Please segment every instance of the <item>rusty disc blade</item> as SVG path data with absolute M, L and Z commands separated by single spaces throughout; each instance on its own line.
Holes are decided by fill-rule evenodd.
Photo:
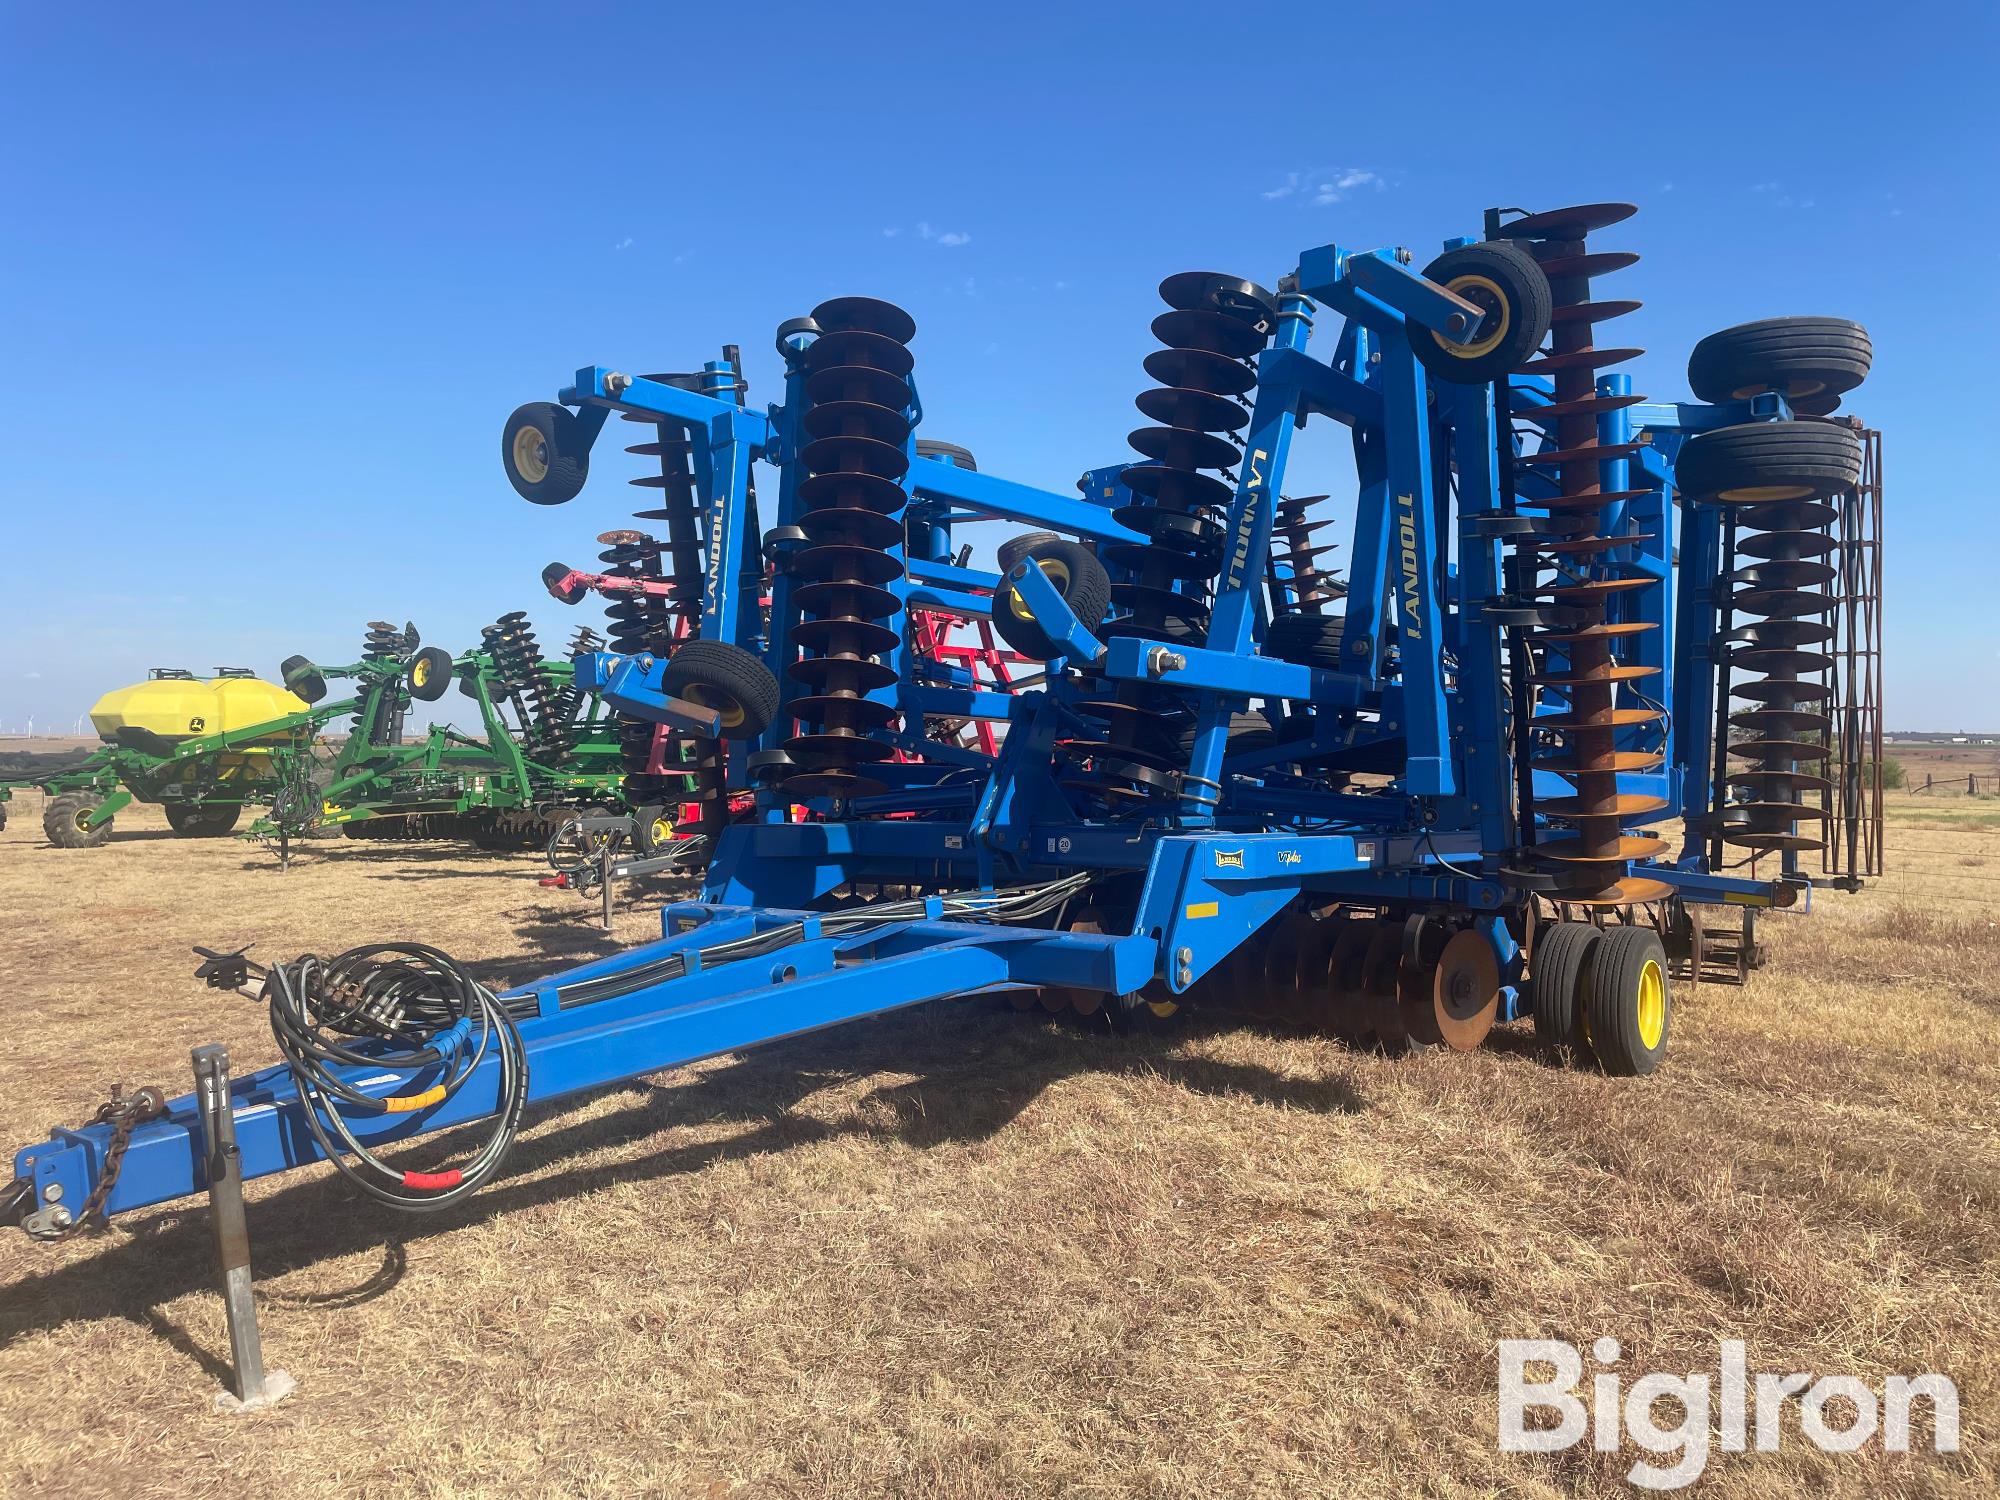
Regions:
M 1637 213 L 1637 205 L 1620 202 L 1603 202 L 1563 207 L 1530 214 L 1500 226 L 1495 237 L 1505 239 L 1549 239 L 1564 240 L 1580 238 L 1590 232 L 1624 221 Z
M 1498 962 L 1490 942 L 1476 930 L 1467 928 L 1454 934 L 1444 947 L 1434 973 L 1432 1000 L 1435 1027 L 1442 1042 L 1455 1050 L 1470 1051 L 1481 1045 L 1497 1021 L 1500 981 Z

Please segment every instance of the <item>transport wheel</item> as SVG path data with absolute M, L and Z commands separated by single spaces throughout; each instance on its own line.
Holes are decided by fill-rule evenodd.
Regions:
M 576 605 L 589 591 L 585 585 L 575 580 L 573 570 L 561 562 L 551 562 L 543 569 L 541 574 L 546 590 L 554 599 L 566 605 Z
M 1779 317 L 1737 325 L 1705 337 L 1694 346 L 1688 361 L 1688 382 L 1697 398 L 1710 404 L 1745 399 L 1766 391 L 1780 391 L 1797 412 L 1822 416 L 1838 408 L 1840 396 L 1863 383 L 1872 365 L 1872 340 L 1863 326 L 1850 320 L 1827 317 Z
M 427 647 L 417 653 L 405 669 L 405 683 L 412 698 L 419 701 L 434 701 L 445 693 L 453 679 L 453 663 L 450 654 L 441 648 Z
M 751 739 L 762 733 L 775 718 L 779 705 L 779 686 L 763 662 L 745 649 L 726 642 L 689 640 L 676 649 L 662 676 L 667 694 L 715 711 L 720 719 L 720 735 L 726 739 Z
M 502 443 L 503 466 L 511 484 L 523 498 L 540 505 L 560 505 L 574 498 L 582 488 L 588 475 L 588 450 L 579 433 L 577 416 L 555 403 L 537 402 L 520 405 L 504 424 Z
M 314 704 L 325 698 L 328 688 L 325 677 L 309 658 L 295 655 L 286 658 L 280 665 L 281 680 L 286 688 L 307 704 Z
M 1102 622 L 1110 601 L 1110 578 L 1096 556 L 1079 543 L 1053 537 L 1025 547 L 1015 561 L 1031 560 L 1038 566 L 1085 627 L 1094 630 Z M 993 624 L 1000 635 L 1012 648 L 1035 660 L 1047 661 L 1063 654 L 1063 648 L 1053 641 L 1034 618 L 1018 592 L 1003 581 L 993 609 Z
M 1506 376 L 1533 355 L 1549 332 L 1552 313 L 1552 294 L 1546 274 L 1528 252 L 1509 242 L 1489 241 L 1446 252 L 1424 268 L 1424 277 L 1479 307 L 1485 315 L 1470 343 L 1455 344 L 1431 329 L 1408 323 L 1405 328 L 1420 362 L 1438 379 L 1456 384 L 1484 384 Z
M 1032 531 L 1002 540 L 996 548 L 996 567 L 1003 577 L 1010 572 L 1014 564 L 1026 557 L 1030 549 L 1044 543 L 1066 540 L 1058 534 L 1048 531 Z
M 1847 427 L 1814 420 L 1741 424 L 1698 434 L 1683 446 L 1675 465 L 1675 484 L 1683 496 L 1696 500 L 1751 503 L 1799 500 L 1845 491 L 1858 481 L 1861 468 L 1860 437 Z
M 1649 927 L 1628 926 L 1605 929 L 1590 955 L 1585 985 L 1588 1042 L 1605 1072 L 1619 1076 L 1643 1076 L 1654 1072 L 1664 1057 L 1671 1024 L 1672 1006 L 1665 949 L 1657 933 Z
M 976 472 L 977 466 L 973 453 L 963 446 L 936 439 L 918 439 L 915 444 L 916 456 L 949 459 L 954 467 Z
M 631 815 L 634 823 L 634 841 L 641 855 L 652 857 L 668 853 L 674 840 L 675 826 L 668 807 L 662 804 L 647 804 L 634 808 Z
M 102 800 L 88 793 L 67 793 L 49 800 L 43 811 L 43 829 L 50 842 L 59 847 L 75 849 L 97 847 L 108 841 L 115 818 L 86 829 L 82 821 Z
M 1530 960 L 1529 997 L 1537 1040 L 1548 1050 L 1581 1049 L 1586 1045 L 1583 1030 L 1583 990 L 1586 966 L 1601 935 L 1595 925 L 1560 921 L 1541 930 Z
M 168 823 L 177 836 L 188 838 L 216 837 L 226 835 L 235 828 L 241 813 L 241 804 L 205 804 L 165 803 L 163 809 Z
M 1264 655 L 1292 663 L 1327 670 L 1340 670 L 1343 666 L 1342 655 L 1344 617 L 1295 612 L 1287 612 L 1277 616 L 1268 627 L 1264 643 Z

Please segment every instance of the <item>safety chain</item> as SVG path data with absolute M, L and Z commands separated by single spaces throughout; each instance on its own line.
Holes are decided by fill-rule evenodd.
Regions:
M 124 1084 L 113 1084 L 110 1099 L 99 1107 L 89 1123 L 111 1125 L 113 1130 L 95 1186 L 68 1224 L 56 1224 L 51 1214 L 36 1237 L 55 1242 L 71 1238 L 94 1224 L 101 1227 L 106 1223 L 103 1209 L 119 1178 L 124 1157 L 137 1126 L 165 1115 L 168 1103 L 161 1087 L 144 1085 L 127 1097 Z

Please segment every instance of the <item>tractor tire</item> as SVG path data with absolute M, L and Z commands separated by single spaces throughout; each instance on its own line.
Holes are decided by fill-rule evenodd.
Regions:
M 76 849 L 97 847 L 108 841 L 115 818 L 86 829 L 80 821 L 103 800 L 88 793 L 67 793 L 49 800 L 43 811 L 43 829 L 50 842 L 58 847 Z
M 764 663 L 749 651 L 726 642 L 690 640 L 675 650 L 663 673 L 663 687 L 669 695 L 715 710 L 721 719 L 721 739 L 752 739 L 763 733 L 777 715 L 780 687 Z
M 317 703 L 327 697 L 328 687 L 325 677 L 309 658 L 296 655 L 286 658 L 280 665 L 280 675 L 283 685 L 296 696 L 309 705 Z
M 1688 383 L 1698 399 L 1711 404 L 1742 400 L 1765 391 L 1779 391 L 1798 412 L 1825 416 L 1838 407 L 1840 397 L 1863 383 L 1872 365 L 1872 340 L 1863 326 L 1850 320 L 1826 317 L 1779 317 L 1742 324 L 1709 335 L 1695 345 L 1688 362 Z
M 1530 1000 L 1536 1039 L 1546 1050 L 1558 1055 L 1566 1049 L 1581 1052 L 1587 1044 L 1584 1027 L 1586 970 L 1601 936 L 1599 929 L 1588 923 L 1558 922 L 1543 928 L 1533 950 L 1529 967 Z
M 559 404 L 536 401 L 519 407 L 510 415 L 503 429 L 502 446 L 503 467 L 512 486 L 524 498 L 538 505 L 559 505 L 572 499 L 582 490 L 588 474 L 589 452 L 579 431 L 578 417 Z
M 1004 577 L 1012 570 L 1014 564 L 1022 560 L 1032 548 L 1045 543 L 1065 540 L 1059 534 L 1047 531 L 1032 531 L 1002 540 L 996 548 L 997 571 Z
M 241 813 L 241 804 L 205 804 L 166 803 L 162 806 L 168 823 L 177 836 L 185 838 L 223 837 L 235 828 Z
M 1264 654 L 1279 660 L 1324 670 L 1341 670 L 1345 617 L 1294 612 L 1277 615 L 1268 628 L 1264 643 Z
M 437 647 L 428 647 L 418 651 L 405 668 L 404 681 L 407 691 L 414 700 L 429 702 L 440 698 L 448 689 L 453 679 L 453 660 L 449 652 Z
M 1617 1076 L 1645 1076 L 1656 1070 L 1664 1056 L 1671 1024 L 1672 1005 L 1665 948 L 1656 932 L 1648 927 L 1627 926 L 1606 929 L 1590 953 L 1585 980 L 1587 1035 L 1590 1046 L 1604 1072 Z
M 1684 497 L 1698 501 L 1752 503 L 1821 497 L 1849 490 L 1859 479 L 1862 461 L 1860 438 L 1851 428 L 1817 420 L 1741 424 L 1698 434 L 1682 447 L 1675 466 L 1675 485 Z
M 1046 540 L 1032 540 L 1007 567 L 1009 572 L 1018 562 L 1031 561 L 1052 581 L 1061 597 L 1084 626 L 1094 631 L 1102 622 L 1110 604 L 1110 579 L 1100 560 L 1083 545 L 1054 536 Z M 1007 586 L 1004 576 L 994 598 L 993 621 L 995 629 L 1012 648 L 1031 659 L 1045 662 L 1065 654 L 1064 648 L 1051 639 L 1030 613 L 1016 590 Z
M 1406 323 L 1406 333 L 1420 362 L 1439 380 L 1458 385 L 1480 385 L 1504 378 L 1533 355 L 1549 332 L 1552 314 L 1552 294 L 1547 276 L 1527 250 L 1506 241 L 1488 241 L 1445 252 L 1424 268 L 1423 277 L 1480 306 L 1485 316 L 1470 344 L 1454 344 L 1432 329 Z

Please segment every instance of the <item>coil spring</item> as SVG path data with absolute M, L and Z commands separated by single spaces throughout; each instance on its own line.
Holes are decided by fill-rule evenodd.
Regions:
M 1164 347 L 1147 356 L 1143 368 L 1158 385 L 1139 394 L 1135 405 L 1154 424 L 1134 430 L 1127 439 L 1144 460 L 1122 471 L 1135 502 L 1115 510 L 1115 520 L 1146 537 L 1143 542 L 1107 544 L 1100 552 L 1113 571 L 1112 602 L 1126 613 L 1109 626 L 1111 633 L 1166 640 L 1199 639 L 1209 624 L 1209 584 L 1222 568 L 1223 521 L 1234 494 L 1233 474 L 1243 454 L 1236 434 L 1247 425 L 1257 377 L 1254 358 L 1267 344 L 1277 319 L 1273 295 L 1251 282 L 1203 271 L 1169 276 L 1158 289 L 1168 308 L 1150 326 Z M 1071 741 L 1066 751 L 1089 756 L 1100 770 L 1137 787 L 1108 786 L 1107 794 L 1132 798 L 1179 793 L 1183 757 L 1168 718 L 1177 701 L 1171 692 L 1152 685 L 1122 682 L 1115 697 L 1085 705 L 1091 714 L 1109 721 L 1108 742 Z
M 1283 496 L 1276 502 L 1273 524 L 1273 562 L 1290 582 L 1297 611 L 1317 614 L 1325 603 L 1346 593 L 1337 571 L 1319 567 L 1320 556 L 1338 550 L 1337 542 L 1314 543 L 1312 534 L 1333 522 L 1333 516 L 1312 518 L 1309 513 L 1313 506 L 1329 498 L 1326 494 L 1300 497 Z
M 1729 724 L 1750 734 L 1728 744 L 1728 755 L 1747 764 L 1728 771 L 1728 782 L 1747 794 L 1747 800 L 1730 803 L 1721 836 L 1728 844 L 1758 852 L 1824 848 L 1823 836 L 1799 832 L 1797 823 L 1825 816 L 1823 810 L 1804 804 L 1806 794 L 1831 790 L 1830 779 L 1800 767 L 1828 758 L 1833 720 L 1825 709 L 1831 693 L 1823 678 L 1834 662 L 1823 650 L 1835 637 L 1830 615 L 1836 601 L 1825 590 L 1838 571 L 1827 559 L 1839 547 L 1828 530 L 1838 513 L 1834 506 L 1818 499 L 1790 499 L 1739 506 L 1734 515 L 1734 566 L 1729 576 L 1731 618 L 1750 621 L 1729 631 L 1725 671 L 1742 670 L 1764 674 L 1754 681 L 1724 681 L 1726 697 L 1745 700 L 1757 706 L 1729 714 Z
M 808 691 L 791 702 L 787 711 L 808 728 L 784 746 L 798 770 L 783 785 L 791 796 L 848 798 L 880 792 L 883 784 L 856 772 L 859 765 L 889 760 L 892 747 L 872 735 L 895 721 L 895 709 L 867 695 L 895 682 L 897 672 L 879 658 L 897 650 L 902 638 L 892 623 L 903 606 L 888 586 L 904 574 L 894 550 L 902 545 L 912 401 L 910 341 L 916 332 L 914 320 L 900 308 L 871 298 L 844 297 L 823 302 L 810 314 L 821 333 L 806 351 L 806 443 L 801 456 L 808 472 L 797 493 L 805 512 L 797 524 L 808 542 L 787 563 L 799 583 L 792 599 L 809 617 L 797 626 L 794 638 L 807 654 L 787 669 Z
M 1550 281 L 1553 312 L 1549 352 L 1521 367 L 1524 373 L 1551 379 L 1552 403 L 1534 415 L 1552 428 L 1540 451 L 1516 460 L 1516 465 L 1556 470 L 1556 496 L 1520 501 L 1549 511 L 1557 529 L 1516 538 L 1528 568 L 1558 570 L 1554 583 L 1537 588 L 1565 621 L 1536 633 L 1528 642 L 1541 666 L 1530 682 L 1568 698 L 1563 713 L 1534 719 L 1535 728 L 1561 731 L 1564 746 L 1534 762 L 1572 782 L 1573 796 L 1525 801 L 1523 821 L 1536 812 L 1569 824 L 1571 835 L 1537 844 L 1532 855 L 1557 899 L 1589 905 L 1621 905 L 1666 895 L 1666 885 L 1620 874 L 1626 861 L 1658 852 L 1658 837 L 1626 833 L 1628 820 L 1666 809 L 1665 799 L 1620 792 L 1619 774 L 1659 767 L 1657 752 L 1618 749 L 1618 740 L 1631 728 L 1661 720 L 1657 707 L 1619 707 L 1619 685 L 1659 673 L 1656 667 L 1626 665 L 1615 656 L 1621 642 L 1657 628 L 1628 606 L 1636 591 L 1657 586 L 1650 578 L 1613 576 L 1605 555 L 1640 539 L 1629 534 L 1605 535 L 1603 509 L 1646 495 L 1646 489 L 1604 490 L 1602 464 L 1630 456 L 1639 445 L 1600 441 L 1599 418 L 1644 400 L 1642 396 L 1599 393 L 1598 370 L 1639 356 L 1639 348 L 1595 346 L 1594 325 L 1633 310 L 1638 303 L 1593 301 L 1591 280 L 1637 263 L 1633 252 L 1591 252 L 1586 237 L 1637 212 L 1631 204 L 1591 204 L 1533 214 L 1500 227 L 1499 236 L 1522 243 Z M 1622 595 L 1628 602 L 1614 621 L 1612 602 Z

